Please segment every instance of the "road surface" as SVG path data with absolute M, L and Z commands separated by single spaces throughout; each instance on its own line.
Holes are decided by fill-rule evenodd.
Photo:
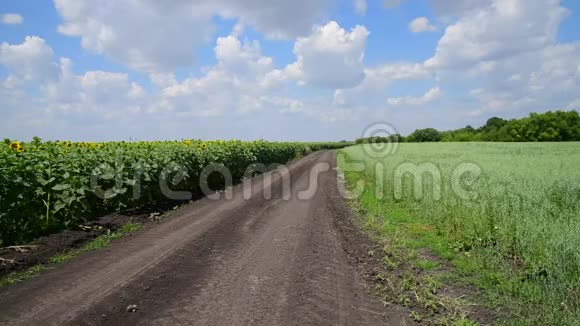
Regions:
M 291 164 L 287 168 L 254 178 L 232 189 L 233 198 L 216 200 L 207 198 L 185 206 L 158 225 L 113 243 L 111 247 L 82 255 L 23 283 L 0 289 L 0 325 L 160 325 L 388 325 L 401 324 L 401 315 L 390 315 L 380 301 L 366 293 L 364 282 L 349 262 L 340 225 L 348 222 L 350 212 L 338 190 L 334 151 L 316 152 Z M 251 184 L 253 192 L 244 199 L 244 192 Z M 267 189 L 271 189 L 271 198 L 267 199 Z

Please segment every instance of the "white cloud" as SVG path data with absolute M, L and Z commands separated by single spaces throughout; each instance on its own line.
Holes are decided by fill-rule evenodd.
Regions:
M 268 109 L 278 109 L 282 113 L 295 113 L 304 112 L 305 108 L 304 102 L 300 100 L 286 97 L 272 96 L 262 96 L 260 99 L 262 104 L 266 105 Z
M 568 14 L 568 10 L 560 6 L 558 0 L 527 1 L 521 0 L 489 1 L 486 6 L 483 1 L 474 3 L 473 7 L 463 8 L 464 12 L 457 22 L 447 28 L 437 47 L 435 56 L 426 62 L 426 66 L 434 70 L 443 82 L 476 84 L 478 88 L 470 93 L 475 101 L 467 105 L 472 116 L 483 116 L 487 114 L 523 114 L 533 111 L 543 111 L 549 109 L 566 107 L 580 91 L 580 42 L 566 43 L 557 43 L 557 36 L 560 24 Z
M 282 110 L 295 110 L 300 106 L 299 102 L 286 97 L 273 96 L 269 90 L 276 84 L 288 82 L 282 71 L 279 71 L 281 79 L 276 80 L 272 59 L 262 55 L 259 41 L 247 41 L 242 43 L 237 37 L 230 35 L 218 38 L 214 50 L 218 63 L 214 66 L 209 68 L 205 74 L 198 78 L 188 78 L 180 82 L 175 81 L 174 76 L 160 75 L 151 75 L 153 82 L 160 87 L 159 94 L 155 100 L 152 110 L 158 112 L 175 112 L 180 115 L 187 116 L 215 116 L 236 112 L 241 114 L 275 108 Z
M 391 106 L 422 106 L 432 102 L 436 100 L 442 96 L 442 92 L 438 86 L 427 91 L 423 96 L 417 97 L 402 97 L 388 98 L 386 102 Z
M 504 59 L 498 62 L 488 71 L 484 74 L 485 78 L 478 76 L 480 80 L 480 88 L 474 90 L 469 94 L 478 100 L 478 106 L 476 111 L 480 114 L 491 112 L 498 112 L 539 111 L 557 108 L 564 108 L 575 99 L 575 94 L 580 93 L 580 43 L 552 45 L 540 50 L 526 53 Z
M 221 68 L 222 69 L 238 76 L 250 77 L 261 76 L 273 69 L 272 65 L 273 61 L 271 57 L 266 57 L 261 55 L 260 43 L 257 41 L 241 43 L 237 37 L 231 35 L 226 37 L 218 37 L 215 49 L 215 54 Z
M 156 73 L 150 75 L 152 88 L 148 90 L 129 78 L 129 74 L 103 71 L 89 71 L 79 74 L 74 72 L 71 59 L 61 58 L 57 64 L 51 48 L 41 39 L 32 38 L 34 44 L 43 44 L 48 55 L 47 61 L 57 68 L 53 78 L 41 78 L 34 84 L 24 86 L 14 82 L 15 73 L 0 80 L 0 99 L 4 118 L 0 123 L 0 127 L 12 138 L 26 138 L 33 134 L 54 139 L 126 139 L 128 135 L 151 139 L 184 137 L 184 133 L 189 133 L 189 137 L 220 138 L 240 137 L 249 138 L 289 139 L 297 122 L 308 130 L 291 139 L 325 140 L 334 138 L 328 135 L 339 133 L 331 125 L 352 121 L 354 115 L 352 110 L 344 108 L 330 108 L 330 98 L 289 92 L 287 87 L 297 80 L 296 64 L 292 64 L 281 70 L 275 69 L 271 58 L 262 54 L 260 43 L 256 41 L 242 41 L 233 35 L 217 38 L 214 50 L 217 62 L 214 66 L 206 68 L 201 76 L 179 80 L 171 73 Z M 278 71 L 287 79 L 271 84 L 266 81 Z
M 214 28 L 212 20 L 216 14 L 226 18 L 239 18 L 241 27 L 246 24 L 272 38 L 291 38 L 308 33 L 309 29 L 324 11 L 332 0 L 302 0 L 290 2 L 283 0 L 204 0 L 200 1 L 188 0 L 161 2 L 154 0 L 117 1 L 111 0 L 96 1 L 86 0 L 54 0 L 56 8 L 63 20 L 59 30 L 62 34 L 80 37 L 83 48 L 108 56 L 134 69 L 147 72 L 171 72 L 174 68 L 191 66 L 194 62 L 197 47 L 208 43 Z
M 24 20 L 22 16 L 18 14 L 10 13 L 9 13 L 1 15 L 0 21 L 4 24 L 11 25 L 15 25 L 22 24 Z
M 472 11 L 479 10 L 482 8 L 490 6 L 494 0 L 428 0 L 428 3 L 433 10 L 435 15 L 445 21 Z M 384 0 L 385 7 L 388 9 L 394 8 L 399 6 L 407 0 Z
M 141 0 L 120 2 L 112 0 L 97 1 L 81 0 L 55 0 L 55 5 L 64 22 L 59 28 L 60 33 L 70 36 L 80 36 L 82 47 L 97 53 L 104 54 L 134 69 L 144 71 L 171 71 L 176 67 L 193 65 L 196 47 L 209 40 L 212 30 L 210 11 L 186 1 L 175 1 L 161 4 L 157 1 Z
M 62 128 L 63 121 L 80 126 L 95 125 L 114 118 L 126 116 L 142 105 L 146 94 L 142 87 L 136 83 L 129 81 L 128 74 L 99 71 L 88 71 L 78 76 L 71 70 L 72 62 L 64 57 L 57 64 L 53 49 L 42 39 L 36 36 L 27 37 L 22 44 L 11 45 L 4 42 L 0 47 L 0 64 L 6 68 L 9 74 L 0 83 L 1 90 L 0 95 L 6 120 L 2 128 L 13 128 L 10 122 L 19 121 L 14 127 L 32 132 L 45 125 L 51 128 Z
M 82 139 L 117 139 L 131 135 L 153 138 L 228 138 L 232 137 L 312 140 L 356 137 L 356 131 L 372 120 L 388 120 L 404 134 L 420 127 L 453 128 L 468 124 L 477 125 L 493 114 L 508 118 L 549 109 L 578 108 L 580 89 L 580 42 L 557 42 L 558 27 L 568 12 L 555 0 L 428 0 L 436 12 L 414 30 L 431 30 L 436 26 L 448 25 L 430 60 L 423 62 L 386 62 L 369 67 L 363 66 L 369 31 L 361 25 L 349 30 L 332 21 L 324 24 L 323 8 L 334 0 L 304 2 L 304 6 L 289 2 L 255 0 L 175 1 L 168 4 L 150 0 L 134 0 L 113 6 L 113 0 L 91 1 L 55 0 L 63 21 L 60 32 L 78 37 L 85 48 L 147 73 L 151 82 L 144 88 L 126 73 L 99 71 L 73 72 L 71 60 L 56 58 L 51 48 L 39 37 L 28 37 L 20 44 L 0 43 L 0 63 L 6 72 L 0 79 L 0 99 L 3 116 L 0 127 L 9 136 L 34 133 L 61 138 L 72 133 Z M 193 64 L 197 46 L 209 44 L 215 21 L 232 18 L 228 23 L 234 26 L 230 35 L 217 38 L 214 45 L 215 63 L 198 71 L 174 70 Z M 284 66 L 277 66 L 268 53 L 279 53 L 275 43 L 265 44 L 272 38 L 295 39 L 293 52 L 297 58 Z M 247 38 L 257 31 L 266 37 L 261 43 Z M 383 35 L 377 35 L 381 41 L 388 42 Z M 296 125 L 303 131 L 297 136 Z
M 97 123 L 115 118 L 126 117 L 141 111 L 147 95 L 143 88 L 139 84 L 130 81 L 128 75 L 124 73 L 115 73 L 103 71 L 88 71 L 80 75 L 73 74 L 72 63 L 69 59 L 63 58 L 60 63 L 61 70 L 58 80 L 46 83 L 42 88 L 45 92 L 43 100 L 45 101 L 44 107 L 38 108 L 37 115 L 42 116 L 42 110 L 54 117 L 57 117 L 85 125 L 86 124 Z
M 399 62 L 401 63 L 394 63 L 386 64 L 379 66 L 375 68 L 367 69 L 367 75 L 369 75 L 369 78 L 380 80 L 384 80 L 388 81 L 409 79 L 416 80 L 426 79 L 432 76 L 430 71 L 421 63 Z
M 302 79 L 305 83 L 321 87 L 335 88 L 349 88 L 358 85 L 364 78 L 364 66 L 363 62 L 367 38 L 369 34 L 368 30 L 363 26 L 358 25 L 349 32 L 339 26 L 334 20 L 323 26 L 316 26 L 311 35 L 297 39 L 294 49 L 297 59 L 295 69 L 299 71 Z
M 56 78 L 58 73 L 58 67 L 54 62 L 54 52 L 46 43 L 43 39 L 35 36 L 27 36 L 23 43 L 14 45 L 4 42 L 0 45 L 0 64 L 4 65 L 13 78 L 23 81 L 42 81 Z
M 470 11 L 455 23 L 447 27 L 443 36 L 438 43 L 435 56 L 426 62 L 428 66 L 437 68 L 460 69 L 487 61 L 493 61 L 531 51 L 539 50 L 555 42 L 559 25 L 568 14 L 568 10 L 561 7 L 558 0 L 529 1 L 525 0 L 494 0 L 492 5 L 475 11 Z
M 518 111 L 527 107 L 536 102 L 536 100 L 529 96 L 518 97 L 517 94 L 511 93 L 507 91 L 499 92 L 491 92 L 482 88 L 470 90 L 470 95 L 477 99 L 479 103 L 476 108 L 467 113 L 468 116 L 479 117 L 488 114 L 493 114 L 495 115 L 501 112 L 504 115 Z M 544 110 L 548 108 L 539 108 L 539 110 Z
M 38 121 L 56 119 L 61 123 L 74 123 L 80 125 L 108 123 L 113 120 L 130 121 L 139 113 L 141 122 L 156 117 L 168 117 L 172 121 L 197 117 L 214 117 L 235 114 L 240 117 L 256 111 L 265 111 L 283 113 L 300 113 L 317 120 L 334 121 L 322 110 L 312 109 L 312 104 L 306 104 L 303 99 L 294 98 L 284 92 L 284 85 L 296 81 L 299 74 L 294 63 L 281 71 L 274 69 L 272 58 L 262 55 L 260 43 L 256 41 L 243 41 L 232 35 L 217 38 L 214 50 L 217 64 L 207 68 L 201 77 L 191 77 L 180 81 L 172 74 L 155 73 L 150 75 L 153 88 L 150 92 L 130 79 L 128 74 L 102 71 L 88 71 L 79 75 L 73 72 L 71 59 L 62 58 L 58 64 L 52 50 L 41 38 L 29 36 L 23 44 L 18 45 L 2 44 L 0 62 L 12 73 L 1 81 L 3 101 L 8 102 L 11 95 L 20 97 L 10 107 L 19 107 L 20 115 L 24 121 Z M 36 96 L 26 96 L 30 89 L 24 88 L 21 82 L 26 80 L 36 81 L 31 86 Z M 279 71 L 286 79 L 270 82 Z M 50 71 L 42 68 L 45 66 L 51 67 Z
M 425 80 L 430 79 L 434 76 L 422 63 L 400 62 L 381 65 L 373 68 L 369 68 L 365 69 L 365 79 L 357 86 L 350 89 L 337 89 L 334 94 L 334 104 L 340 106 L 356 106 L 361 104 L 368 105 L 374 100 L 376 105 L 382 105 L 380 103 L 384 102 L 382 97 L 386 87 L 397 81 L 410 80 Z
M 354 0 L 354 4 L 355 12 L 359 15 L 363 16 L 366 14 L 367 10 L 367 1 L 365 0 Z
M 415 19 L 409 24 L 409 26 L 410 30 L 415 33 L 428 32 L 433 32 L 437 30 L 436 26 L 432 25 L 428 18 L 424 17 L 419 17 Z
M 453 18 L 453 17 L 462 16 L 468 13 L 476 11 L 491 6 L 494 0 L 429 0 L 429 4 L 433 9 L 434 13 L 445 20 Z
M 270 38 L 292 39 L 296 37 L 308 34 L 313 23 L 315 23 L 335 1 L 333 0 L 298 0 L 294 1 L 280 0 L 214 0 L 210 1 L 196 0 L 195 3 L 207 2 L 213 6 L 216 13 L 225 17 L 238 18 L 245 24 L 252 26 L 258 31 Z

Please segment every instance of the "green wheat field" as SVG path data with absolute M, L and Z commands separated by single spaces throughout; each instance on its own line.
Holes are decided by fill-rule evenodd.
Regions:
M 496 305 L 513 305 L 519 315 L 515 318 L 522 324 L 577 325 L 580 315 L 580 143 L 440 143 L 408 144 L 399 144 L 382 158 L 373 158 L 367 155 L 373 145 L 361 145 L 341 150 L 338 155 L 339 165 L 344 172 L 351 190 L 358 183 L 364 182 L 364 190 L 357 201 L 364 211 L 367 224 L 379 224 L 379 231 L 389 236 L 405 237 L 410 248 L 426 247 L 448 260 L 471 282 L 482 288 Z M 436 168 L 440 177 L 428 171 L 419 174 L 423 181 L 421 189 L 417 189 L 417 179 L 410 173 L 401 173 L 401 166 L 418 166 L 422 163 Z M 362 162 L 366 167 L 363 172 L 348 171 L 353 162 Z M 454 173 L 462 164 L 473 169 L 455 179 Z M 469 195 L 460 196 L 454 189 L 454 182 Z M 384 195 L 377 196 L 377 182 Z

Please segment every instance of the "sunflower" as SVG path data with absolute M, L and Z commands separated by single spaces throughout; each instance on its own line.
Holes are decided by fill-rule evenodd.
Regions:
M 16 148 L 17 152 L 21 153 L 25 151 L 24 147 L 20 145 L 19 145 L 17 149 Z
M 62 153 L 64 155 L 66 155 L 70 152 L 67 150 L 63 150 Z
M 203 150 L 207 149 L 208 145 L 206 143 L 202 143 L 199 147 L 202 151 Z
M 185 145 L 189 146 L 190 144 L 191 146 L 191 140 L 186 140 L 184 141 Z
M 15 141 L 14 141 L 9 145 L 11 149 L 15 150 L 19 150 L 17 149 L 21 146 L 19 142 Z

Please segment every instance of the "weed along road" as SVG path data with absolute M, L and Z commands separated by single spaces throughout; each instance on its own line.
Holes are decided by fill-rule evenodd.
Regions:
M 160 223 L 128 237 L 117 240 L 109 248 L 87 253 L 58 265 L 27 281 L 0 289 L 0 325 L 13 325 L 237 325 L 397 325 L 405 318 L 395 309 L 388 313 L 380 300 L 369 295 L 362 278 L 351 264 L 347 248 L 357 241 L 350 224 L 350 212 L 337 186 L 335 154 L 332 150 L 314 153 L 292 163 L 288 167 L 252 179 L 231 189 L 229 200 L 223 192 L 220 199 L 206 198 L 182 207 Z

